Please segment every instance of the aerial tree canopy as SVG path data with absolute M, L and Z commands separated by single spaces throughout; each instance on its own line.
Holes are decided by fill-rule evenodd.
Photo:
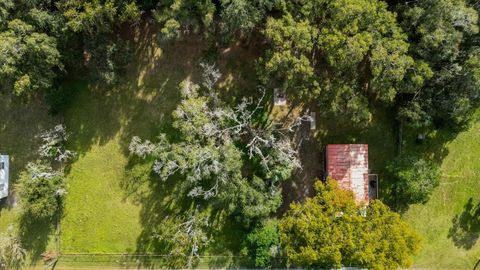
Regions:
M 232 39 L 234 35 L 240 32 L 245 35 L 248 35 L 261 25 L 271 11 L 280 6 L 279 3 L 281 1 L 269 0 L 222 0 L 221 3 L 222 11 L 221 9 L 220 34 L 228 41 Z
M 25 171 L 21 174 L 19 181 L 16 187 L 24 213 L 31 220 L 48 220 L 53 219 L 58 212 L 60 207 L 61 197 L 66 193 L 65 189 L 66 187 L 65 178 L 62 172 L 55 171 L 47 164 L 40 162 L 28 164 Z
M 337 1 L 318 0 L 305 2 L 289 2 L 285 5 L 283 18 L 268 18 L 265 35 L 271 46 L 263 61 L 262 75 L 265 83 L 279 82 L 278 87 L 284 88 L 290 96 L 314 101 L 336 113 L 347 117 L 358 123 L 367 123 L 371 117 L 369 106 L 373 102 L 392 104 L 398 92 L 402 91 L 402 83 L 407 77 L 407 70 L 415 64 L 413 58 L 408 55 L 408 47 L 407 37 L 397 23 L 395 14 L 389 11 L 385 2 L 373 0 L 345 0 Z
M 403 5 L 399 7 L 401 25 L 409 36 L 410 48 L 410 54 L 419 61 L 428 64 L 432 71 L 432 75 L 422 87 L 401 99 L 401 117 L 408 123 L 418 126 L 427 126 L 433 123 L 456 128 L 461 128 L 467 125 L 480 100 L 479 75 L 479 69 L 478 34 L 479 30 L 478 21 L 478 12 L 464 0 L 420 0 L 410 4 Z
M 56 3 L 57 8 L 61 11 L 66 20 L 66 24 L 73 32 L 83 32 L 92 35 L 99 33 L 103 33 L 110 32 L 116 24 L 124 22 L 132 22 L 134 23 L 139 21 L 141 13 L 139 8 L 134 1 L 124 0 L 90 0 L 86 1 L 82 0 L 61 0 Z
M 32 25 L 28 24 L 19 19 L 15 19 L 8 22 L 7 27 L 4 31 L 0 32 L 0 63 L 3 63 L 0 67 L 0 84 L 3 89 L 11 90 L 18 95 L 32 93 L 40 89 L 45 89 L 51 86 L 56 75 L 56 70 L 61 70 L 60 54 L 56 47 L 56 39 L 44 33 L 37 32 Z
M 409 156 L 400 156 L 393 161 L 387 168 L 387 171 L 392 175 L 393 179 L 396 202 L 401 206 L 416 203 L 426 203 L 434 189 L 439 185 L 440 179 L 439 167 L 431 162 L 421 159 Z
M 153 13 L 155 20 L 162 25 L 161 31 L 162 35 L 165 39 L 170 39 L 178 37 L 184 33 L 197 33 L 201 30 L 208 35 L 214 19 L 214 14 L 216 10 L 215 4 L 209 0 L 204 1 L 188 0 L 169 0 L 159 2 L 153 11 Z
M 271 266 L 274 264 L 273 260 L 280 255 L 281 248 L 280 243 L 278 228 L 278 220 L 272 219 L 267 221 L 259 227 L 255 228 L 252 232 L 248 234 L 247 239 L 247 248 L 248 248 L 250 257 L 254 260 L 256 267 L 261 267 L 263 268 Z
M 174 112 L 172 125 L 175 130 L 175 137 L 170 137 L 162 133 L 154 143 L 133 137 L 129 150 L 138 157 L 154 159 L 153 171 L 164 181 L 172 177 L 180 177 L 179 183 L 183 188 L 183 193 L 179 195 L 202 201 L 207 201 L 216 208 L 224 210 L 228 213 L 237 216 L 246 224 L 269 216 L 280 206 L 281 200 L 280 183 L 289 178 L 294 168 L 301 166 L 288 135 L 299 122 L 287 127 L 278 126 L 274 123 L 261 123 L 257 118 L 261 113 L 261 106 L 263 99 L 257 101 L 245 98 L 236 107 L 230 107 L 222 103 L 216 96 L 213 87 L 220 75 L 214 68 L 205 65 L 203 88 L 189 81 L 181 83 L 182 100 Z M 200 90 L 207 91 L 203 96 Z
M 401 220 L 400 215 L 389 210 L 387 206 L 378 201 L 371 201 L 368 206 L 358 205 L 355 201 L 353 192 L 342 190 L 334 180 L 330 179 L 325 184 L 319 181 L 316 182 L 315 187 L 317 194 L 303 203 L 291 203 L 291 208 L 282 219 L 280 223 L 280 236 L 290 264 L 296 266 L 311 268 L 337 268 L 344 266 L 364 267 L 370 269 L 396 269 L 401 267 L 406 268 L 410 266 L 414 255 L 419 251 L 420 239 L 407 223 Z

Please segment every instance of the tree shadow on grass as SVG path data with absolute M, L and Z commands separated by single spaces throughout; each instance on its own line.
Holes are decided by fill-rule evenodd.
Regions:
M 33 265 L 41 259 L 42 253 L 46 250 L 50 237 L 54 231 L 55 227 L 53 219 L 37 219 L 26 213 L 20 217 L 19 222 L 19 235 L 24 248 L 27 250 L 30 257 L 31 264 Z
M 160 255 L 164 257 L 146 256 L 137 262 L 139 266 L 151 268 L 158 267 L 169 267 L 174 268 L 185 267 L 187 256 L 171 256 L 173 246 L 157 236 L 172 230 L 171 226 L 176 226 L 179 218 L 192 211 L 193 201 L 188 197 L 180 197 L 175 194 L 186 194 L 180 190 L 182 179 L 176 177 L 163 181 L 152 172 L 152 161 L 141 160 L 132 156 L 127 167 L 128 172 L 121 185 L 125 192 L 124 199 L 128 199 L 141 206 L 140 215 L 140 222 L 142 226 L 142 230 L 137 238 L 137 246 L 133 253 L 140 254 L 153 254 Z M 232 218 L 224 215 L 222 210 L 208 212 L 210 226 L 207 233 L 212 241 L 207 249 L 208 254 L 212 254 L 216 256 L 204 257 L 195 261 L 195 266 L 201 265 L 214 268 L 244 266 L 244 258 L 230 255 L 240 253 L 239 249 L 245 235 L 244 228 Z M 207 207 L 202 209 L 206 211 L 210 211 Z
M 456 138 L 459 132 L 448 129 L 433 129 L 428 131 L 405 127 L 403 130 L 402 143 L 402 150 L 401 154 L 405 156 L 410 156 L 424 159 L 433 163 L 440 167 L 444 159 L 448 156 L 449 152 L 447 145 Z M 409 210 L 411 202 L 404 198 L 401 193 L 397 195 L 395 177 L 388 172 L 384 171 L 382 181 L 380 185 L 384 202 L 397 212 L 403 213 Z M 426 136 L 425 140 L 419 141 L 417 136 L 423 132 Z M 389 160 L 387 164 L 388 164 L 393 160 Z
M 241 249 L 244 245 L 246 240 L 247 232 L 243 226 L 232 216 L 226 216 L 220 210 L 215 213 L 212 213 L 212 228 L 214 228 L 211 233 L 214 240 L 210 245 L 208 249 L 209 253 L 217 256 L 208 257 L 203 263 L 212 269 L 225 268 L 230 268 L 253 267 L 254 265 L 248 257 L 238 255 L 242 253 Z
M 449 230 L 448 236 L 453 242 L 455 246 L 468 250 L 472 248 L 476 243 L 480 236 L 480 202 L 475 205 L 471 197 L 464 206 L 461 213 L 456 215 L 452 220 L 452 226 Z
M 16 202 L 15 185 L 21 173 L 24 169 L 27 163 L 36 160 L 38 156 L 39 139 L 36 136 L 46 129 L 49 129 L 61 122 L 61 117 L 53 117 L 48 114 L 48 107 L 41 94 L 34 95 L 27 100 L 9 93 L 2 92 L 0 95 L 0 153 L 10 155 L 10 192 L 9 196 L 0 202 L 0 219 L 4 219 L 4 212 L 12 211 L 15 218 L 8 222 L 16 223 L 16 211 L 21 211 L 20 206 Z M 21 216 L 18 221 L 19 236 L 24 247 L 28 252 L 32 264 L 39 260 L 47 245 L 53 228 L 49 222 L 36 220 L 28 216 Z
M 146 161 L 135 157 L 131 157 L 126 167 L 127 173 L 121 183 L 121 187 L 125 190 L 125 200 L 130 200 L 141 206 L 140 215 L 140 222 L 143 228 L 137 238 L 137 244 L 134 253 L 139 254 L 152 254 L 161 255 L 165 257 L 152 257 L 148 256 L 144 257 L 138 262 L 140 266 L 151 268 L 168 266 L 174 268 L 179 266 L 179 258 L 169 257 L 171 247 L 167 245 L 160 239 L 156 236 L 162 231 L 172 229 L 164 227 L 172 224 L 171 219 L 189 211 L 192 206 L 192 201 L 188 198 L 183 199 L 176 196 L 176 194 L 181 194 L 176 183 L 179 180 L 174 178 L 163 181 L 152 172 L 152 161 Z
M 28 162 L 33 161 L 38 158 L 37 152 L 39 144 L 39 140 L 35 137 L 43 131 L 53 127 L 62 120 L 58 117 L 53 117 L 48 114 L 48 107 L 43 99 L 41 95 L 34 95 L 28 101 L 16 96 L 11 93 L 0 92 L 0 153 L 10 155 L 10 187 L 12 191 L 16 181 Z
M 324 173 L 322 152 L 323 151 L 311 131 L 310 122 L 304 121 L 295 132 L 293 140 L 298 152 L 300 161 L 302 167 L 293 171 L 291 179 L 285 181 L 282 185 L 282 204 L 277 212 L 277 216 L 280 217 L 288 210 L 292 202 L 304 202 L 308 197 L 312 197 L 314 193 L 313 183 L 318 179 L 322 179 Z M 302 112 L 303 115 L 306 112 Z
M 120 135 L 122 150 L 126 150 L 131 139 L 135 135 L 145 138 L 151 137 L 157 123 L 167 120 L 180 98 L 178 84 L 187 78 L 195 76 L 198 72 L 198 63 L 204 43 L 196 36 L 189 37 L 185 40 L 178 40 L 174 42 L 159 44 L 157 40 L 158 30 L 155 26 L 143 21 L 140 25 L 124 30 L 129 35 L 122 37 L 132 43 L 132 61 L 126 67 L 118 82 L 114 85 L 108 85 L 77 80 L 65 86 L 74 89 L 76 93 L 75 100 L 66 111 L 66 125 L 72 133 L 72 140 L 69 145 L 81 156 L 90 151 L 92 145 L 103 145 Z

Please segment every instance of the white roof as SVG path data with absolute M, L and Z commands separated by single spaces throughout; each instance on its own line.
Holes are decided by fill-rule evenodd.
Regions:
M 9 183 L 9 156 L 7 155 L 0 155 L 0 164 L 3 163 L 3 170 L 1 164 L 0 167 L 0 199 L 3 198 L 8 197 Z

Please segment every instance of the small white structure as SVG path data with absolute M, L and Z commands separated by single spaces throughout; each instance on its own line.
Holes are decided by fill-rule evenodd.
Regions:
M 310 128 L 311 130 L 315 130 L 316 128 L 316 113 L 314 112 L 310 112 Z
M 7 155 L 0 155 L 0 199 L 8 197 L 9 189 L 9 156 Z
M 287 102 L 286 101 L 286 96 L 284 91 L 283 91 L 279 88 L 275 88 L 274 91 L 274 106 L 285 106 Z

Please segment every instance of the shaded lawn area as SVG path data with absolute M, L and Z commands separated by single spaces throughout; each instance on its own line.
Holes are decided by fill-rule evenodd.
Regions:
M 10 155 L 10 191 L 12 191 L 19 176 L 28 162 L 34 162 L 38 157 L 39 140 L 36 136 L 41 132 L 52 127 L 62 121 L 59 117 L 53 117 L 48 114 L 48 108 L 42 98 L 34 96 L 28 100 L 21 98 L 12 96 L 2 91 L 0 95 L 0 153 L 4 153 Z M 29 254 L 29 260 L 33 262 L 39 259 L 40 255 L 45 249 L 54 248 L 53 226 L 49 223 L 34 223 L 29 222 L 28 218 L 23 218 L 21 223 L 21 210 L 17 205 L 15 195 L 11 193 L 7 199 L 3 199 L 0 203 L 0 232 L 4 232 L 10 224 L 18 230 L 23 244 Z
M 113 87 L 77 83 L 71 86 L 78 89 L 74 101 L 66 113 L 65 118 L 66 125 L 72 133 L 70 145 L 79 154 L 78 159 L 72 166 L 68 175 L 69 185 L 62 224 L 62 252 L 67 253 L 107 253 L 136 252 L 138 247 L 137 239 L 148 224 L 143 224 L 146 212 L 144 206 L 136 202 L 135 194 L 129 194 L 122 186 L 128 161 L 128 145 L 133 135 L 152 139 L 158 132 L 158 127 L 167 122 L 179 99 L 177 87 L 181 81 L 191 76 L 197 69 L 197 59 L 200 55 L 201 45 L 180 43 L 171 45 L 167 50 L 156 45 L 154 36 L 138 36 L 138 50 L 134 56 L 138 61 L 133 62 L 119 84 Z
M 422 152 L 441 162 L 441 172 L 442 176 L 440 185 L 434 192 L 430 200 L 425 205 L 414 205 L 403 215 L 406 219 L 424 238 L 422 251 L 415 261 L 415 267 L 433 269 L 472 269 L 474 265 L 480 258 L 480 243 L 478 239 L 480 234 L 480 121 L 476 122 L 470 129 L 455 136 L 447 131 L 443 131 L 428 135 L 425 145 L 413 145 L 414 135 L 407 136 L 407 152 Z

